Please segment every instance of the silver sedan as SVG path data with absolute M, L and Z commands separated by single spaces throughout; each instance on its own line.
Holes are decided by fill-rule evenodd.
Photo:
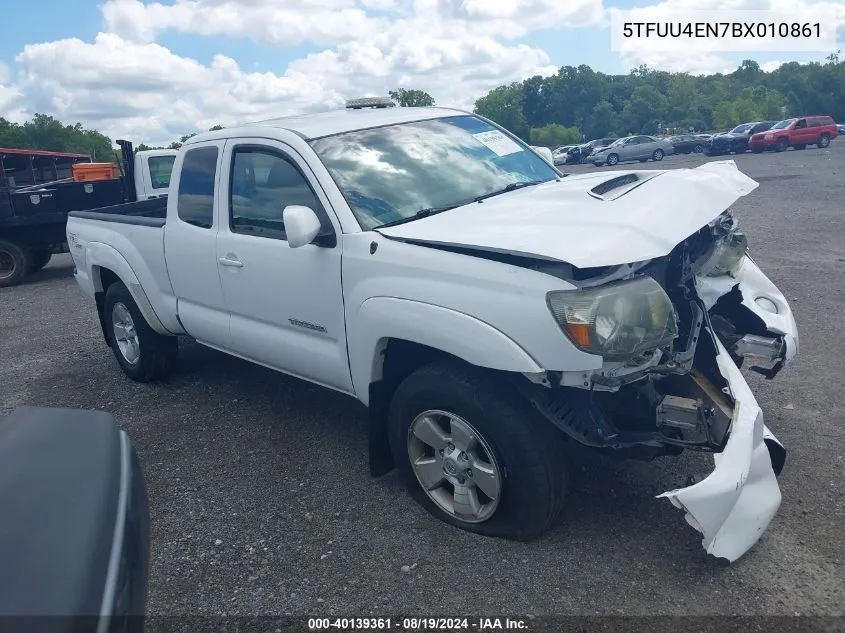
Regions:
M 650 136 L 640 135 L 619 139 L 608 147 L 600 148 L 590 155 L 588 160 L 597 166 L 606 164 L 611 166 L 621 162 L 638 160 L 643 163 L 650 159 L 660 161 L 666 155 L 672 154 L 674 150 L 672 143 L 667 140 L 654 138 Z

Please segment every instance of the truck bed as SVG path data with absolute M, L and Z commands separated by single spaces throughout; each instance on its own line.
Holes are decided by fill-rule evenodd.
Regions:
M 102 207 L 93 210 L 73 211 L 67 215 L 72 217 L 111 222 L 157 227 L 163 227 L 166 221 L 167 207 L 167 197 L 159 197 L 137 202 L 132 202 Z

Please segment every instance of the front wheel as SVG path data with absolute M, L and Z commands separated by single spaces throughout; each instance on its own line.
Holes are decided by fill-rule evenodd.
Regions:
M 821 135 L 817 144 L 818 148 L 825 148 L 829 146 L 830 142 L 830 136 L 826 133 Z
M 413 372 L 396 390 L 389 408 L 389 439 L 394 458 L 413 498 L 434 516 L 456 527 L 485 535 L 520 540 L 531 540 L 547 530 L 558 518 L 563 507 L 567 481 L 565 448 L 562 434 L 540 417 L 528 403 L 495 374 L 453 362 L 437 362 Z
M 609 154 L 606 161 L 607 165 L 612 166 L 616 165 L 619 161 L 619 158 L 617 154 L 613 153 Z
M 653 152 L 652 159 L 655 161 L 660 161 L 664 158 L 664 153 L 662 149 L 658 149 Z
M 162 335 L 154 331 L 148 324 L 125 285 L 116 281 L 106 291 L 103 316 L 106 324 L 107 339 L 119 364 L 126 375 L 137 382 L 149 382 L 166 376 L 175 365 L 178 352 L 178 343 L 175 337 Z
M 775 151 L 780 152 L 786 151 L 789 146 L 789 142 L 787 138 L 784 137 L 780 138 L 775 146 Z

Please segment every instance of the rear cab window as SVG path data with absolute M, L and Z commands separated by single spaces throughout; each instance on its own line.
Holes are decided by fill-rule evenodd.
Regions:
M 172 170 L 175 160 L 175 156 L 153 156 L 148 158 L 148 165 L 151 181 L 152 189 L 167 189 L 170 183 Z
M 207 229 L 212 227 L 214 212 L 214 190 L 217 170 L 218 150 L 217 146 L 206 146 L 187 150 L 182 164 L 179 183 L 177 207 L 179 219 L 189 224 Z

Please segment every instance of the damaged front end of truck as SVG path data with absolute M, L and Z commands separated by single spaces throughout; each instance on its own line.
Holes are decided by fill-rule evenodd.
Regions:
M 617 455 L 647 459 L 688 449 L 713 453 L 715 468 L 710 475 L 686 487 L 660 494 L 685 513 L 687 521 L 703 535 L 703 546 L 712 556 L 734 561 L 755 544 L 775 514 L 782 500 L 776 478 L 785 462 L 785 449 L 765 425 L 762 411 L 738 367 L 744 366 L 773 379 L 798 352 L 798 330 L 786 299 L 748 255 L 746 238 L 727 211 L 662 257 L 623 266 L 570 270 L 569 278 L 578 289 L 549 294 L 549 307 L 572 342 L 581 349 L 603 355 L 600 369 L 577 372 L 549 372 L 540 383 L 522 386 L 523 393 L 543 415 L 580 444 Z M 630 342 L 614 344 L 614 339 L 635 338 L 633 355 Z M 628 331 L 614 332 L 619 323 L 625 323 Z M 622 291 L 629 293 L 623 301 L 615 297 Z

